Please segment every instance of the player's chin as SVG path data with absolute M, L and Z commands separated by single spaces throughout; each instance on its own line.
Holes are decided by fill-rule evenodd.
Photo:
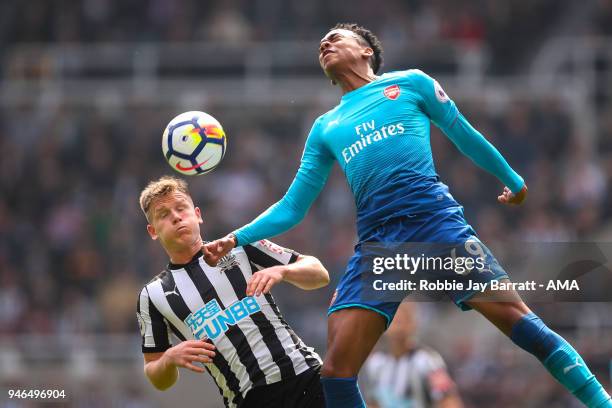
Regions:
M 174 241 L 178 242 L 179 243 L 190 243 L 193 241 L 195 233 L 190 229 L 184 228 L 186 229 L 181 229 L 175 232 L 173 237 Z
M 340 65 L 340 61 L 332 56 L 331 58 L 327 58 L 325 59 L 321 62 L 321 66 L 323 70 L 327 77 L 331 79 L 335 76 L 334 73 L 339 71 L 338 70 Z
M 174 237 L 177 239 L 183 239 L 186 237 L 190 237 L 192 234 L 191 229 L 187 228 L 180 228 L 174 232 Z

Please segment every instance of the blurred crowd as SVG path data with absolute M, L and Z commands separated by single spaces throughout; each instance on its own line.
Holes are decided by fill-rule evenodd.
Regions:
M 2 111 L 0 148 L 3 158 L 0 164 L 0 333 L 4 336 L 18 334 L 99 334 L 130 333 L 138 337 L 134 315 L 136 295 L 142 285 L 162 270 L 168 260 L 157 242 L 151 241 L 145 231 L 146 222 L 138 206 L 138 194 L 148 181 L 171 171 L 163 159 L 158 141 L 165 121 L 177 112 L 150 108 L 133 109 L 115 117 L 104 117 L 94 110 L 59 107 L 42 112 L 27 107 Z M 513 104 L 503 115 L 490 114 L 483 106 L 458 101 L 464 113 L 505 155 L 530 185 L 530 198 L 522 208 L 501 208 L 495 199 L 502 186 L 459 153 L 436 129 L 431 136 L 437 169 L 465 210 L 467 217 L 485 241 L 560 241 L 588 238 L 610 219 L 611 175 L 576 138 L 574 126 L 561 105 L 552 101 Z M 188 179 L 195 200 L 204 212 L 203 238 L 215 238 L 250 220 L 285 192 L 298 166 L 308 122 L 303 113 L 285 108 L 270 110 L 213 110 L 229 134 L 229 151 L 221 166 L 210 175 Z M 301 225 L 276 240 L 280 243 L 321 258 L 330 271 L 333 281 L 329 288 L 305 294 L 285 285 L 274 293 L 288 319 L 309 342 L 324 350 L 326 325 L 324 311 L 355 243 L 354 204 L 342 175 L 337 167 L 320 198 Z M 448 356 L 458 358 L 457 365 L 473 371 L 478 352 L 457 354 L 451 349 Z M 490 370 L 504 370 L 495 359 L 472 375 L 488 377 Z M 571 317 L 562 324 L 575 324 Z
M 67 108 L 60 105 L 40 111 L 26 107 L 4 110 L 0 119 L 2 155 L 0 181 L 3 193 L 0 208 L 1 332 L 117 332 L 132 330 L 133 295 L 138 285 L 158 273 L 167 261 L 157 242 L 150 241 L 145 230 L 146 222 L 138 206 L 138 194 L 148 181 L 171 171 L 160 152 L 159 136 L 167 120 L 177 113 L 169 109 L 133 108 L 107 118 L 94 109 Z M 594 153 L 580 141 L 564 107 L 552 99 L 536 103 L 516 102 L 501 114 L 493 114 L 477 104 L 458 102 L 466 116 L 497 146 L 526 180 L 531 193 L 527 204 L 518 208 L 501 208 L 495 199 L 503 186 L 460 154 L 452 144 L 435 129 L 431 137 L 437 169 L 485 242 L 504 240 L 564 241 L 591 237 L 610 217 L 610 173 L 595 159 Z M 204 210 L 204 238 L 215 238 L 249 221 L 286 192 L 298 166 L 309 122 L 304 113 L 289 108 L 236 110 L 210 108 L 225 126 L 229 137 L 228 153 L 221 166 L 210 175 L 188 179 L 197 204 Z M 354 246 L 354 204 L 341 172 L 336 168 L 323 193 L 302 225 L 277 239 L 299 250 L 320 256 L 337 278 Z
M 135 106 L 105 113 L 90 106 L 66 106 L 60 101 L 51 105 L 6 105 L 0 111 L 0 339 L 16 335 L 131 334 L 139 342 L 135 316 L 136 296 L 142 285 L 162 270 L 168 260 L 158 243 L 149 240 L 137 196 L 148 181 L 172 172 L 162 157 L 159 141 L 166 122 L 179 112 L 173 107 Z M 148 0 L 41 1 L 0 3 L 0 60 L 5 47 L 27 42 L 174 41 L 316 39 L 337 21 L 360 21 L 385 38 L 403 38 L 424 44 L 448 39 L 462 40 L 491 49 L 493 73 L 511 73 L 525 56 L 520 44 L 543 40 L 548 32 L 540 27 L 543 16 L 553 21 L 570 1 L 539 0 L 530 2 L 476 1 L 466 6 L 448 0 L 426 1 L 389 1 L 385 8 L 372 1 L 339 2 L 319 1 L 220 1 L 212 2 Z M 552 97 L 512 101 L 500 110 L 474 99 L 456 101 L 464 114 L 502 153 L 529 184 L 530 194 L 525 206 L 504 209 L 495 201 L 503 186 L 468 160 L 435 128 L 431 134 L 437 172 L 464 208 L 466 216 L 484 242 L 589 240 L 602 235 L 612 218 L 612 103 L 602 99 L 596 140 L 585 138 L 564 101 Z M 229 136 L 229 150 L 221 166 L 209 175 L 188 179 L 196 203 L 204 213 L 203 237 L 213 239 L 242 225 L 282 196 L 296 172 L 306 135 L 314 118 L 331 107 L 315 105 L 300 109 L 289 106 L 237 108 L 217 107 L 212 104 L 205 109 L 220 120 Z M 320 258 L 333 276 L 329 288 L 306 294 L 283 284 L 274 293 L 284 312 L 306 341 L 324 351 L 326 327 L 325 309 L 355 244 L 354 203 L 342 174 L 336 167 L 322 194 L 302 224 L 274 241 Z M 531 401 L 547 401 L 533 407 L 569 406 L 564 394 L 541 370 L 529 377 L 519 374 L 527 359 L 515 356 L 504 342 L 483 354 L 466 335 L 454 347 L 442 350 L 469 406 L 486 406 L 493 398 L 506 408 L 514 406 L 512 395 L 532 395 Z M 604 377 L 611 351 L 591 338 L 581 338 L 584 358 Z M 538 310 L 545 317 L 555 317 L 569 338 L 578 340 L 577 318 L 568 304 Z M 595 34 L 611 34 L 612 1 L 596 1 L 598 20 L 591 28 Z M 451 313 L 452 305 L 438 306 L 438 314 Z M 436 333 L 445 335 L 443 326 Z
M 375 31 L 384 40 L 389 38 L 427 48 L 436 43 L 447 40 L 459 40 L 477 47 L 487 47 L 492 53 L 492 70 L 499 73 L 508 73 L 520 66 L 529 55 L 523 50 L 532 48 L 547 35 L 571 2 L 567 0 L 537 0 L 526 2 L 487 1 L 481 0 L 460 3 L 450 0 L 386 0 L 384 7 L 372 0 L 357 0 L 352 2 L 316 0 L 306 2 L 299 0 L 211 0 L 207 1 L 185 0 L 168 1 L 164 0 L 60 0 L 56 1 L 34 0 L 30 2 L 8 1 L 0 4 L 0 43 L 31 42 L 56 43 L 134 41 L 221 41 L 238 43 L 250 40 L 306 40 L 319 39 L 332 26 L 339 22 L 358 22 Z M 547 24 L 542 24 L 542 16 L 546 16 Z M 606 19 L 597 20 L 605 27 Z

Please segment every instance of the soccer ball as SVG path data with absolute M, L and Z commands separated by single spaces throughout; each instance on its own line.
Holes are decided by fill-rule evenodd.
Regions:
M 227 145 L 227 138 L 220 123 L 213 117 L 207 113 L 196 111 L 191 111 L 180 114 L 170 121 L 163 133 L 162 140 L 162 151 L 170 166 L 175 170 L 185 175 L 200 175 L 208 173 L 218 166 L 224 156 Z

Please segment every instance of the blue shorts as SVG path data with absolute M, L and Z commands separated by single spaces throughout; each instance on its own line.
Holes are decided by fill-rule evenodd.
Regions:
M 476 244 L 482 259 L 481 268 L 463 274 L 453 270 L 419 271 L 419 277 L 428 280 L 461 282 L 463 289 L 450 289 L 441 291 L 453 300 L 455 304 L 463 310 L 471 309 L 465 302 L 480 291 L 472 289 L 475 281 L 483 288 L 492 281 L 509 277 L 490 251 L 476 236 L 476 232 L 465 220 L 462 207 L 456 206 L 429 213 L 397 217 L 389 220 L 373 230 L 355 246 L 355 252 L 349 261 L 346 271 L 338 285 L 328 311 L 328 315 L 343 308 L 358 307 L 372 310 L 386 317 L 387 327 L 391 322 L 401 301 L 394 295 L 392 299 L 376 298 L 368 295 L 364 290 L 373 277 L 371 264 L 366 265 L 367 261 L 366 248 L 372 243 L 391 243 L 395 245 L 405 243 L 446 243 L 451 243 L 462 249 L 468 250 L 468 245 Z M 439 250 L 429 249 L 430 253 L 425 250 L 425 256 L 442 256 L 434 252 Z M 409 273 L 402 271 L 403 277 L 409 277 Z

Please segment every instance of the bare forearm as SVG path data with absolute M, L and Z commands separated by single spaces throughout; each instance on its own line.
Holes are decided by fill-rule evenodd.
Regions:
M 179 373 L 178 368 L 173 364 L 169 360 L 164 354 L 162 357 L 154 361 L 149 362 L 144 366 L 145 373 L 150 382 L 159 390 L 165 390 L 171 387 L 177 381 Z
M 286 266 L 284 277 L 284 280 L 304 290 L 311 290 L 320 288 L 326 286 L 330 280 L 328 272 L 317 258 L 310 256 L 301 256 L 297 261 Z

